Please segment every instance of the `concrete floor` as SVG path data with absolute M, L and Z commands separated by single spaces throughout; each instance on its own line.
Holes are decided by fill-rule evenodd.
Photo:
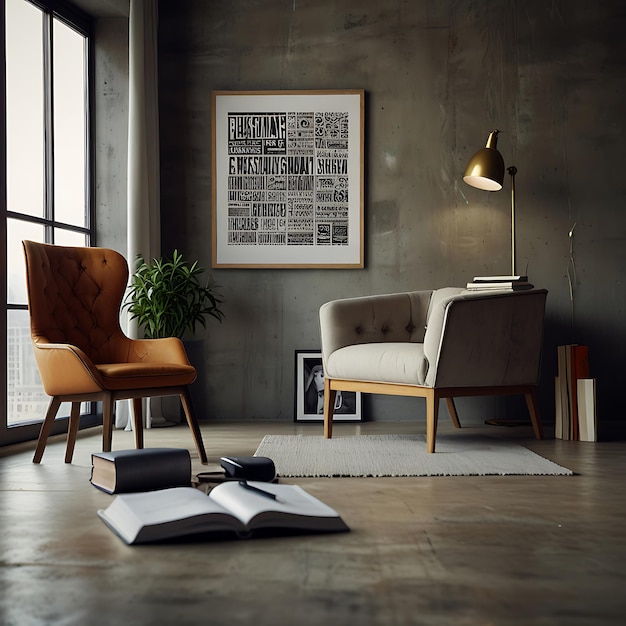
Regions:
M 51 439 L 40 466 L 31 464 L 33 443 L 0 449 L 0 623 L 4 625 L 205 624 L 390 625 L 592 625 L 624 623 L 626 608 L 626 442 L 595 444 L 531 439 L 530 428 L 482 427 L 455 431 L 458 436 L 479 432 L 498 437 L 515 438 L 540 454 L 577 472 L 575 477 L 480 477 L 291 479 L 339 511 L 353 531 L 346 534 L 221 541 L 184 541 L 163 545 L 127 547 L 97 519 L 96 510 L 107 506 L 113 498 L 89 485 L 90 452 L 100 449 L 100 428 L 80 435 L 72 465 L 63 464 L 64 437 Z M 212 464 L 223 454 L 252 454 L 264 434 L 321 433 L 321 425 L 278 422 L 205 424 L 202 431 Z M 146 445 L 192 447 L 191 436 L 185 426 L 147 430 Z M 423 424 L 336 424 L 335 436 L 354 433 L 423 432 Z M 131 432 L 115 431 L 113 449 L 133 447 Z M 205 470 L 195 458 L 194 472 Z M 443 422 L 439 432 L 449 431 Z

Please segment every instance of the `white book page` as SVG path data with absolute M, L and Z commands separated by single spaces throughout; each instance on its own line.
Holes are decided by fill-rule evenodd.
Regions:
M 141 493 L 118 495 L 113 503 L 103 512 L 118 525 L 124 527 L 131 525 L 148 526 L 170 522 L 195 516 L 215 513 L 230 514 L 216 502 L 207 497 L 202 491 L 189 487 L 182 487 Z
M 276 495 L 276 500 L 242 487 L 237 481 L 221 483 L 211 491 L 210 498 L 220 504 L 247 525 L 258 515 L 268 512 L 277 512 L 276 518 L 280 519 L 281 515 L 291 516 L 318 517 L 339 517 L 336 511 L 302 489 L 298 486 L 252 481 L 248 481 L 249 485 L 259 489 Z

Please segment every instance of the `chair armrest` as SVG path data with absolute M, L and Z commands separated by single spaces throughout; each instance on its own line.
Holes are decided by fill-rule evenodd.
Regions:
M 423 342 L 428 309 L 432 290 L 359 297 L 330 301 L 321 306 L 319 315 L 322 353 L 325 367 L 328 356 L 338 349 L 351 345 L 386 342 L 412 342 L 419 343 Z
M 130 339 L 128 362 L 133 362 L 156 363 L 170 363 L 190 365 L 186 351 L 182 341 L 178 338 L 174 337 L 150 339 Z
M 458 294 L 442 298 L 431 311 L 423 349 L 429 365 L 425 381 L 428 386 L 447 387 L 453 386 L 464 387 L 522 385 L 536 384 L 538 380 L 543 342 L 546 290 L 529 290 L 527 291 L 486 293 L 464 291 Z
M 37 341 L 33 343 L 35 357 L 45 391 L 49 396 L 64 395 L 74 395 L 98 392 L 103 389 L 102 377 L 95 366 L 83 351 L 75 346 L 68 344 L 59 344 Z

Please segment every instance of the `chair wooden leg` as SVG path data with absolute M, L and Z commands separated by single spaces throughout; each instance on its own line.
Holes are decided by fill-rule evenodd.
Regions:
M 427 414 L 427 449 L 428 453 L 435 453 L 435 444 L 437 428 L 439 398 L 434 389 L 429 391 L 428 395 L 426 396 Z
M 528 410 L 530 415 L 533 428 L 536 439 L 543 439 L 543 427 L 538 408 L 535 389 L 533 388 L 525 394 L 525 398 Z
M 113 417 L 113 404 L 114 402 L 110 393 L 105 393 L 103 397 L 103 451 L 107 452 L 111 451 L 112 439 Z
M 324 383 L 324 438 L 332 438 L 333 418 L 335 404 L 337 392 L 336 390 L 331 390 L 330 385 L 330 379 L 325 378 Z
M 455 405 L 453 397 L 447 397 L 446 400 L 447 407 L 453 424 L 457 428 L 462 428 L 459 420 L 457 411 Z
M 68 428 L 65 459 L 65 463 L 71 463 L 73 456 L 74 449 L 80 421 L 80 410 L 81 402 L 72 402 Z
M 40 463 L 46 446 L 47 441 L 57 413 L 61 403 L 60 397 L 55 396 L 51 398 L 46 415 L 41 427 L 36 450 L 33 459 L 33 463 Z
M 207 455 L 205 450 L 199 425 L 194 411 L 190 394 L 188 388 L 185 387 L 180 395 L 181 400 L 186 418 L 193 435 L 197 451 L 199 455 L 202 464 L 207 465 L 208 463 Z
M 132 404 L 135 436 L 135 441 L 136 449 L 142 449 L 144 445 L 143 410 L 143 398 L 133 398 Z

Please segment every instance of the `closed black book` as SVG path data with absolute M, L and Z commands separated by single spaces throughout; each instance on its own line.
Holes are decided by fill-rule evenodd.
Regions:
M 141 492 L 182 486 L 189 487 L 191 483 L 191 458 L 188 450 L 175 448 L 145 448 L 92 453 L 92 470 L 90 482 L 96 487 L 110 494 L 121 493 Z

